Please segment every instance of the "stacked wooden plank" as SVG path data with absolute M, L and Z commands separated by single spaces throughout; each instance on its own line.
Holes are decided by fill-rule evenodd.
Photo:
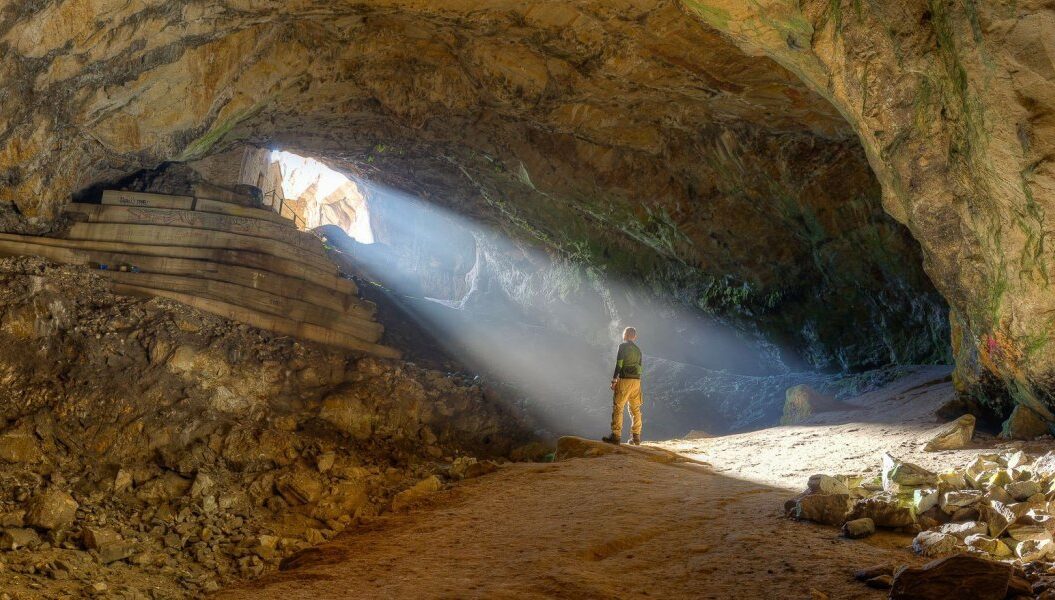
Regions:
M 385 357 L 399 357 L 398 351 L 377 343 L 384 330 L 374 319 L 374 305 L 359 299 L 354 283 L 342 277 L 316 236 L 297 230 L 290 221 L 270 211 L 194 197 L 107 191 L 101 204 L 71 204 L 66 211 L 74 223 L 62 238 L 0 234 L 0 255 L 37 255 L 62 263 L 91 265 L 113 280 L 117 293 L 170 298 L 208 312 L 285 335 Z

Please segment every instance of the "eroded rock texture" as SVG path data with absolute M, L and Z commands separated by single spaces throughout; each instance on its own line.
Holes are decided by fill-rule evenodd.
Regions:
M 54 0 L 6 3 L 0 22 L 0 195 L 29 216 L 49 217 L 75 190 L 169 160 L 192 160 L 245 142 L 289 148 L 375 182 L 386 183 L 501 227 L 517 237 L 606 268 L 706 309 L 747 317 L 785 339 L 817 366 L 854 367 L 942 358 L 944 307 L 919 269 L 917 243 L 883 213 L 879 202 L 921 242 L 928 270 L 955 310 L 961 384 L 967 389 L 984 370 L 992 381 L 1011 382 L 1021 401 L 1041 403 L 1055 354 L 1049 343 L 1052 295 L 1045 293 L 1052 260 L 1044 244 L 1050 203 L 1051 3 L 848 2 L 601 0 L 568 2 L 270 1 L 173 2 L 169 0 Z
M 1039 409 L 1050 421 L 1055 382 L 1055 298 L 1049 286 L 1054 263 L 1048 238 L 1054 230 L 1051 209 L 1055 192 L 1055 4 L 1049 0 L 976 2 L 925 0 L 891 3 L 812 2 L 692 0 L 687 4 L 704 20 L 729 34 L 745 52 L 769 56 L 798 74 L 807 85 L 832 101 L 853 125 L 883 186 L 885 210 L 908 226 L 923 247 L 927 272 L 952 306 L 958 388 L 987 392 L 990 399 L 1005 394 L 1015 401 Z

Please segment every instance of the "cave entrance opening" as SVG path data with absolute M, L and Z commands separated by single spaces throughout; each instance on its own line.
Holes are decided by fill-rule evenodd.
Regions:
M 310 230 L 329 225 L 338 227 L 360 244 L 373 244 L 375 240 L 367 198 L 367 189 L 361 182 L 331 168 L 324 163 L 312 157 L 300 155 L 289 151 L 276 149 L 271 151 L 268 157 L 272 165 L 277 167 L 277 182 L 272 181 L 269 185 L 260 186 L 264 194 L 264 202 L 277 212 L 294 219 L 300 227 Z

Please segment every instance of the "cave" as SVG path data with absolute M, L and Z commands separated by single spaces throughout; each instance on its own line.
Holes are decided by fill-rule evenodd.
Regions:
M 1055 551 L 1055 444 L 1055 300 L 1050 235 L 1055 229 L 1055 6 L 1048 0 L 979 3 L 972 0 L 575 0 L 567 2 L 41 0 L 0 5 L 0 467 L 0 589 L 20 597 L 337 597 L 354 588 L 371 597 L 612 597 L 627 590 L 665 597 L 749 598 L 793 588 L 810 597 L 942 598 L 966 580 L 978 598 L 1047 597 Z M 863 571 L 858 584 L 842 574 L 881 563 L 904 568 Z M 768 550 L 782 559 L 762 567 L 745 559 Z

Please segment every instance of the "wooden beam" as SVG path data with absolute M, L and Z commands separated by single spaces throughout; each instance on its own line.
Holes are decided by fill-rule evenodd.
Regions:
M 281 225 L 290 227 L 294 227 L 293 221 L 272 211 L 241 206 L 211 199 L 201 198 L 197 198 L 195 205 L 194 210 L 202 212 L 222 214 L 268 221 Z
M 336 276 L 338 272 L 337 266 L 324 257 L 276 240 L 240 234 L 176 226 L 110 223 L 87 223 L 79 222 L 73 224 L 66 236 L 70 239 L 101 242 L 118 241 L 135 244 L 225 249 L 255 252 L 289 260 L 324 271 Z
M 336 347 L 386 358 L 399 359 L 402 354 L 397 350 L 387 346 L 367 342 L 321 327 L 307 323 L 300 323 L 279 317 L 258 312 L 221 301 L 175 292 L 122 284 L 114 284 L 115 293 L 144 297 L 158 297 L 167 298 L 221 317 L 241 322 L 253 327 Z
M 136 273 L 113 271 L 98 271 L 103 275 L 121 284 L 180 293 L 218 300 L 236 306 L 302 323 L 309 323 L 372 343 L 378 341 L 383 333 L 383 327 L 378 323 L 342 314 L 298 300 L 283 297 L 258 290 L 220 281 L 180 276 L 146 273 Z
M 120 206 L 111 206 L 75 203 L 65 206 L 65 213 L 82 216 L 90 223 L 115 223 L 166 226 L 225 232 L 279 241 L 304 251 L 324 257 L 325 251 L 322 242 L 312 234 L 300 231 L 291 226 L 278 224 L 263 220 L 229 215 L 185 210 L 177 210 Z
M 101 204 L 132 207 L 145 207 L 190 210 L 194 209 L 194 198 L 189 196 L 183 196 L 113 190 L 105 190 L 102 196 Z
M 66 248 L 34 243 L 34 238 L 27 236 L 27 241 L 10 241 L 0 238 L 0 256 L 23 255 L 38 255 L 60 263 L 87 265 L 108 265 L 110 269 L 117 270 L 122 265 L 132 266 L 142 272 L 195 277 L 224 281 L 293 299 L 300 300 L 338 312 L 369 320 L 373 317 L 376 307 L 371 303 L 362 301 L 353 295 L 336 291 L 309 281 L 249 268 L 200 260 Z
M 120 253 L 167 258 L 181 258 L 242 267 L 278 274 L 296 279 L 308 281 L 343 294 L 357 294 L 357 288 L 353 282 L 334 273 L 290 260 L 249 251 L 230 250 L 221 248 L 196 248 L 190 247 L 138 244 L 110 241 L 77 240 L 61 238 L 0 234 L 0 240 L 16 244 L 29 244 L 95 252 Z M 34 248 L 22 250 L 12 245 L 15 254 L 37 254 Z M 370 302 L 360 301 L 369 306 Z M 66 260 L 52 259 L 61 262 Z

